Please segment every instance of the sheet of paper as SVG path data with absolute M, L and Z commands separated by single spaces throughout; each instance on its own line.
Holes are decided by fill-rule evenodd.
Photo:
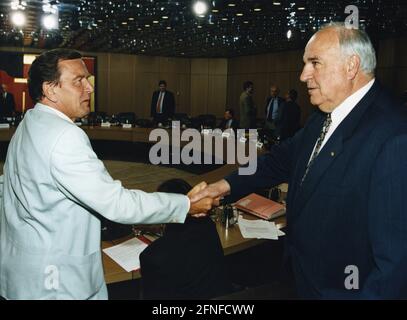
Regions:
M 141 253 L 148 245 L 135 237 L 118 245 L 109 248 L 103 249 L 104 252 L 124 269 L 128 272 L 139 269 L 140 265 L 139 257 Z
M 244 238 L 248 238 L 267 239 L 277 240 L 279 236 L 286 235 L 282 231 L 278 229 L 274 222 L 267 221 L 263 220 L 248 220 L 241 217 L 243 216 L 239 216 L 238 223 L 241 233 Z

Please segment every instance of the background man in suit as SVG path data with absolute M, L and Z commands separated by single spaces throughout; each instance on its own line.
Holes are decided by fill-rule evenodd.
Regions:
M 8 91 L 8 86 L 5 84 L 1 84 L 2 90 L 0 100 L 0 115 L 5 116 L 10 116 L 14 115 L 15 111 L 15 102 L 13 94 Z
M 174 115 L 175 109 L 175 101 L 173 93 L 167 90 L 167 84 L 165 80 L 159 80 L 159 90 L 155 91 L 152 96 L 151 107 L 151 115 L 157 123 L 166 121 Z
M 286 93 L 285 98 L 286 100 L 282 109 L 281 116 L 280 128 L 279 133 L 281 141 L 293 136 L 298 131 L 300 127 L 301 111 L 300 106 L 296 102 L 298 94 L 296 90 L 292 89 Z
M 280 135 L 281 123 L 282 111 L 284 108 L 284 99 L 279 96 L 280 90 L 276 85 L 271 85 L 270 90 L 270 96 L 266 99 L 265 114 L 265 123 L 264 128 L 270 137 L 274 138 Z
M 220 123 L 218 127 L 219 128 L 223 130 L 230 129 L 236 130 L 239 126 L 238 122 L 234 117 L 234 110 L 232 109 L 226 109 L 224 115 L 224 117 Z
M 300 79 L 307 84 L 311 102 L 320 109 L 312 115 L 303 129 L 292 138 L 279 145 L 273 146 L 270 153 L 258 159 L 258 170 L 253 176 L 240 176 L 236 173 L 216 183 L 210 185 L 196 196 L 195 200 L 207 196 L 216 197 L 229 194 L 233 198 L 237 198 L 257 188 L 262 188 L 288 182 L 286 253 L 290 260 L 299 296 L 305 298 L 383 298 L 407 298 L 407 172 L 407 117 L 405 109 L 386 91 L 374 77 L 376 62 L 375 52 L 367 33 L 357 29 L 348 29 L 342 24 L 332 24 L 317 32 L 306 45 L 304 56 L 304 67 Z
M 243 129 L 256 128 L 256 117 L 257 111 L 255 106 L 254 101 L 252 96 L 254 91 L 253 82 L 249 81 L 245 81 L 243 85 L 243 90 L 244 90 L 240 96 L 239 100 L 240 110 L 240 127 Z
M 210 199 L 192 204 L 187 196 L 167 193 L 146 193 L 142 191 L 125 189 L 119 181 L 114 181 L 94 152 L 86 133 L 76 126 L 72 119 L 85 117 L 90 111 L 89 103 L 93 88 L 88 80 L 89 74 L 79 52 L 66 49 L 55 49 L 41 54 L 31 65 L 28 82 L 30 95 L 37 103 L 33 109 L 29 110 L 11 140 L 4 169 L 4 177 L 0 176 L 0 295 L 7 299 L 107 299 L 107 293 L 103 273 L 100 243 L 101 225 L 96 213 L 110 220 L 125 224 L 174 222 L 183 224 L 187 214 L 201 214 L 209 210 L 212 203 Z

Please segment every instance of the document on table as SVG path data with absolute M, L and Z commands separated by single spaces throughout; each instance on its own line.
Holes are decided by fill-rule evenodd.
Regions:
M 135 237 L 122 243 L 112 247 L 104 249 L 103 250 L 106 254 L 116 262 L 124 269 L 128 272 L 139 269 L 140 265 L 139 257 L 141 253 L 147 246 L 147 244 Z
M 277 240 L 279 236 L 285 235 L 285 233 L 278 229 L 274 222 L 270 221 L 262 220 L 249 220 L 245 219 L 241 216 L 238 217 L 238 223 L 241 233 L 244 238 L 248 238 L 267 239 Z

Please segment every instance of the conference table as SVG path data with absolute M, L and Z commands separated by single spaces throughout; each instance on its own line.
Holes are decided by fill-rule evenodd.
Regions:
M 155 141 L 150 141 L 149 137 L 153 128 L 132 128 L 126 129 L 119 127 L 82 126 L 82 128 L 87 134 L 91 140 L 124 141 L 142 143 L 155 143 Z M 241 251 L 271 240 L 251 239 L 247 239 L 243 238 L 237 225 L 226 228 L 222 224 L 219 218 L 215 218 L 215 223 L 225 255 L 229 255 Z M 103 252 L 103 262 L 105 278 L 107 283 L 112 283 L 140 278 L 140 274 L 138 270 L 137 271 L 127 272 L 108 256 Z M 217 181 L 237 169 L 237 165 L 233 164 L 226 164 L 222 166 L 204 174 L 192 177 L 187 180 L 192 186 L 202 181 L 209 183 Z M 0 141 L 6 142 L 10 141 L 15 131 L 14 127 L 7 129 L 0 129 Z M 132 237 L 130 236 L 111 241 L 102 241 L 102 249 L 107 248 L 120 243 Z M 276 219 L 275 222 L 278 228 L 284 228 L 286 225 L 285 215 Z M 246 219 L 255 219 L 249 215 L 243 214 Z M 259 155 L 265 151 L 260 149 L 258 151 Z M 185 142 L 180 144 L 185 145 Z

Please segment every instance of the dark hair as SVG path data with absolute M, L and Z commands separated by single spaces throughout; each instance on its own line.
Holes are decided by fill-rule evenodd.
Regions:
M 53 49 L 55 50 L 46 51 L 36 58 L 32 64 L 28 73 L 28 87 L 30 96 L 34 102 L 38 102 L 44 95 L 42 88 L 43 82 L 48 82 L 58 84 L 60 76 L 60 71 L 58 65 L 60 61 L 77 59 L 81 59 L 82 55 L 78 51 L 69 49 Z
M 165 80 L 160 80 L 158 84 L 159 86 L 163 84 L 163 85 L 167 86 L 167 84 Z
M 288 92 L 288 94 L 291 99 L 291 100 L 296 101 L 296 100 L 298 96 L 298 94 L 296 90 L 292 89 L 291 88 Z
M 171 179 L 162 183 L 157 189 L 158 192 L 174 193 L 187 195 L 186 194 L 192 189 L 192 187 L 189 183 L 182 179 Z
M 253 86 L 253 82 L 251 81 L 245 81 L 243 84 L 243 90 L 245 90 L 250 87 Z
M 233 118 L 234 114 L 234 110 L 230 108 L 229 108 L 225 110 L 225 112 L 229 112 Z

